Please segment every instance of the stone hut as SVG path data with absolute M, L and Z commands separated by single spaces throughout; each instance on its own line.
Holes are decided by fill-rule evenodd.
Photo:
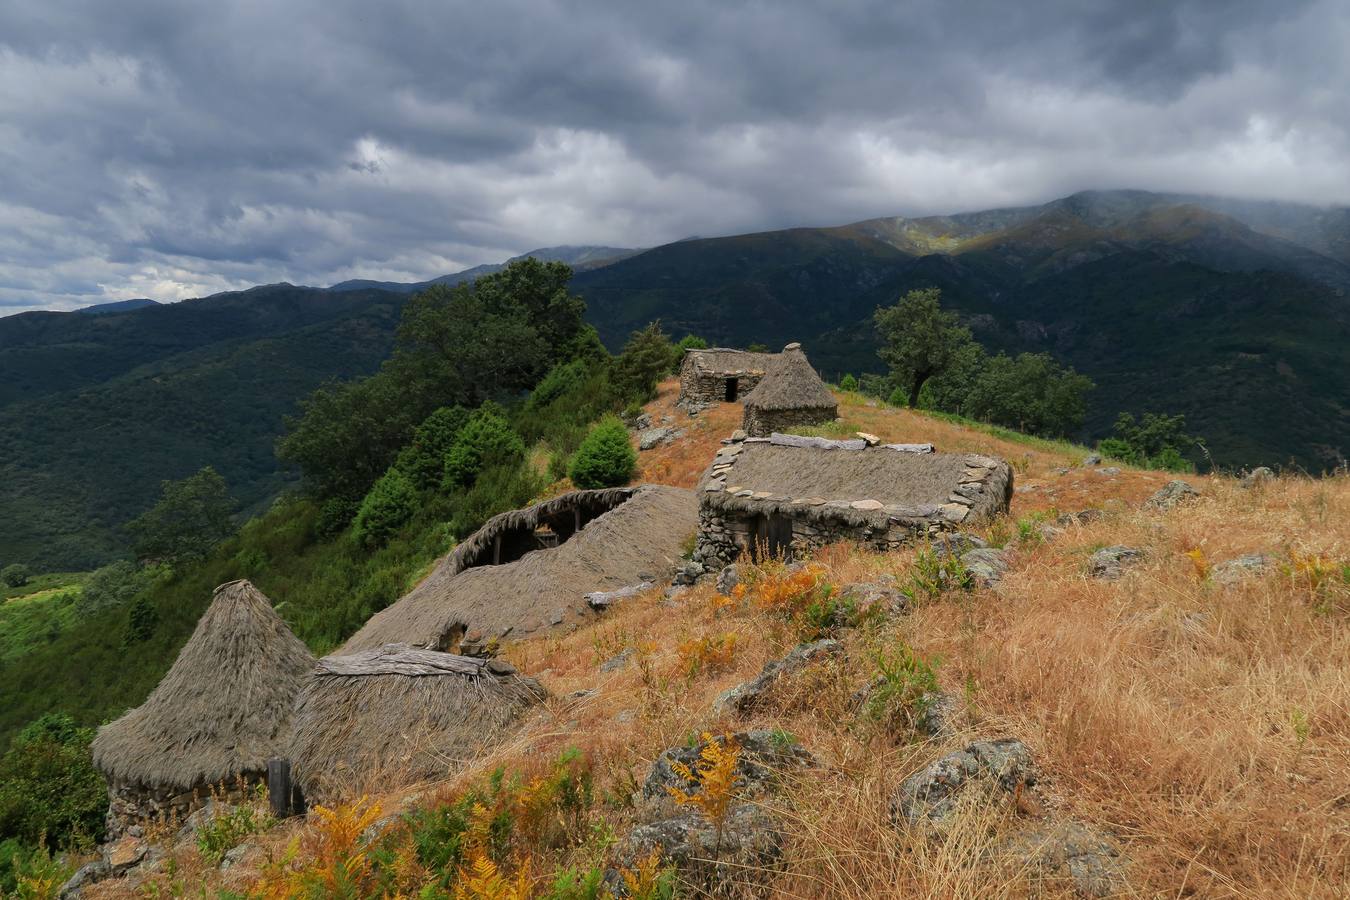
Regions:
M 776 434 L 767 437 L 725 442 L 700 483 L 700 520 L 694 559 L 707 567 L 721 567 L 744 555 L 757 559 L 764 555 L 790 557 L 833 543 L 847 540 L 877 551 L 891 550 L 920 538 L 981 523 L 1009 509 L 1014 477 L 1006 461 L 975 454 L 938 454 L 930 444 L 875 444 L 863 439 L 838 441 Z
M 687 349 L 680 365 L 680 393 L 678 405 L 692 413 L 708 408 L 722 402 L 738 402 L 759 384 L 776 354 L 754 352 L 725 348 Z
M 217 587 L 213 600 L 167 674 L 143 704 L 100 729 L 92 745 L 93 761 L 110 782 L 109 836 L 118 837 L 128 825 L 172 812 L 182 816 L 206 798 L 212 785 L 231 791 L 240 783 L 264 780 L 269 757 L 284 756 L 291 736 L 290 713 L 304 677 L 314 665 L 314 657 L 275 612 L 269 599 L 247 581 L 235 581 Z
M 465 761 L 493 748 L 547 694 L 537 681 L 518 673 L 509 663 L 390 644 L 375 650 L 325 657 L 312 669 L 295 703 L 292 751 L 296 781 L 308 799 L 324 802 L 359 795 L 371 787 L 441 778 Z
M 754 389 L 745 396 L 742 428 L 751 436 L 767 436 L 774 432 L 833 421 L 838 415 L 836 400 L 809 362 L 799 343 L 790 343 L 771 363 L 764 377 Z

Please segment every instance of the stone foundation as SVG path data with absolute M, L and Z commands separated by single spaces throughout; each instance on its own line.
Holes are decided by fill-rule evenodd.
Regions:
M 164 787 L 150 788 L 137 784 L 110 784 L 109 791 L 109 807 L 106 819 L 108 834 L 106 840 L 111 843 L 124 835 L 129 827 L 136 825 L 144 826 L 164 822 L 182 822 L 195 810 L 208 801 L 212 795 L 212 787 L 206 786 L 186 792 Z M 239 801 L 258 784 L 265 782 L 265 776 L 258 773 L 214 788 L 216 794 L 228 802 Z
M 799 408 L 775 410 L 768 410 L 746 405 L 741 428 L 751 437 L 766 437 L 775 432 L 787 432 L 794 428 L 814 426 L 833 421 L 838 415 L 837 407 Z
M 792 536 L 789 554 L 793 558 L 801 558 L 823 547 L 840 542 L 849 542 L 878 553 L 897 550 L 918 540 L 929 539 L 953 527 L 947 523 L 935 522 L 925 524 L 893 523 L 884 528 L 871 525 L 851 526 L 845 523 L 825 521 L 809 522 L 802 519 L 791 519 Z M 722 568 L 743 556 L 749 559 L 753 554 L 756 516 L 748 513 L 714 510 L 706 507 L 700 510 L 700 521 L 695 552 L 692 558 L 708 569 Z

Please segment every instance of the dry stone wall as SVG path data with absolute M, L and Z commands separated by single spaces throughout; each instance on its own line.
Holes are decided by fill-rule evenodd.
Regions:
M 749 435 L 756 437 L 766 437 L 776 432 L 784 432 L 795 428 L 813 426 L 832 421 L 837 417 L 837 408 L 799 408 L 775 410 L 768 410 L 753 406 L 746 405 L 741 429 Z
M 726 441 L 704 478 L 700 494 L 700 517 L 694 559 L 708 569 L 728 565 L 740 557 L 750 555 L 759 536 L 758 523 L 766 516 L 782 516 L 791 524 L 790 553 L 798 557 L 833 543 L 850 542 L 877 552 L 893 551 L 913 542 L 982 521 L 1007 510 L 1012 490 L 1012 472 L 1006 462 L 977 454 L 965 455 L 965 468 L 945 502 L 905 507 L 872 497 L 849 500 L 829 500 L 818 497 L 795 497 L 735 484 L 734 467 L 744 445 L 759 442 L 840 452 L 933 453 L 932 444 L 893 444 L 870 448 L 866 440 L 833 441 L 774 434 L 769 438 L 748 437 L 742 441 Z M 803 465 L 810 465 L 810 456 L 803 456 Z
M 681 374 L 681 392 L 678 404 L 688 412 L 697 412 L 725 401 L 728 378 L 738 378 L 737 389 L 737 397 L 742 397 L 756 386 L 763 377 L 762 373 L 745 373 L 737 375 L 726 375 L 701 372 L 692 366 L 686 366 L 686 371 Z

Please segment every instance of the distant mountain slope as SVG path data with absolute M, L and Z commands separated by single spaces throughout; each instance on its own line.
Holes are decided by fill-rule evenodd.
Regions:
M 159 305 L 157 301 L 146 298 L 132 299 L 97 304 L 81 308 L 74 312 L 97 315 L 122 312 L 145 307 Z
M 406 293 L 414 293 L 434 284 L 456 285 L 499 271 L 511 262 L 530 257 L 545 261 L 558 261 L 567 263 L 578 271 L 605 265 L 641 253 L 640 249 L 617 248 L 600 246 L 558 246 L 533 250 L 509 259 L 502 263 L 480 265 L 455 273 L 416 283 L 389 282 L 358 279 L 341 282 L 333 285 L 329 290 L 342 291 L 372 289 Z
M 246 508 L 272 498 L 286 483 L 272 451 L 284 417 L 301 398 L 327 379 L 370 373 L 389 354 L 404 296 L 380 292 L 337 294 L 285 285 L 105 317 L 64 314 L 65 323 L 44 321 L 45 345 L 31 336 L 21 350 L 34 381 L 46 377 L 65 384 L 10 399 L 0 410 L 0 561 L 22 560 L 40 567 L 85 568 L 99 564 L 124 551 L 123 522 L 156 501 L 161 480 L 181 478 L 208 464 L 217 468 Z M 89 355 L 108 376 L 99 381 L 90 366 L 63 379 L 61 368 L 78 364 Z M 117 324 L 102 334 L 85 330 L 87 322 Z M 0 361 L 7 359 L 10 345 L 0 348 Z
M 576 278 L 602 336 L 613 347 L 652 318 L 661 318 L 672 333 L 696 332 L 717 343 L 804 341 L 824 374 L 881 370 L 869 321 L 872 310 L 914 287 L 937 286 L 991 349 L 1049 351 L 1098 381 L 1084 438 L 1104 435 L 1118 410 L 1183 411 L 1222 464 L 1295 463 L 1319 472 L 1350 454 L 1350 382 L 1343 359 L 1350 342 L 1350 266 L 1284 238 L 1263 233 L 1192 198 L 1129 192 L 1089 192 L 1040 206 L 920 219 L 877 219 L 838 228 L 801 229 L 666 245 Z

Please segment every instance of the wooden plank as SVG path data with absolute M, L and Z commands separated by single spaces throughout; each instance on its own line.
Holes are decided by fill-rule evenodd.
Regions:
M 267 764 L 267 785 L 271 815 L 277 819 L 284 819 L 293 814 L 294 810 L 290 761 L 283 758 L 271 758 Z

